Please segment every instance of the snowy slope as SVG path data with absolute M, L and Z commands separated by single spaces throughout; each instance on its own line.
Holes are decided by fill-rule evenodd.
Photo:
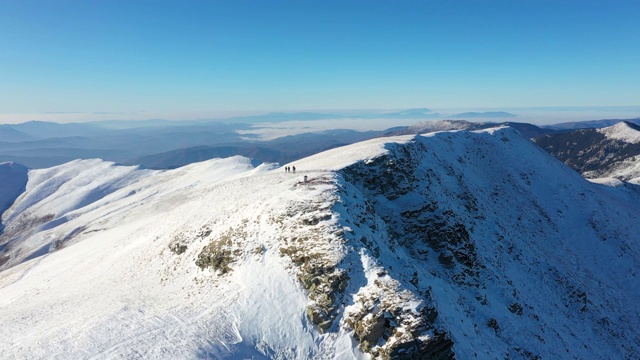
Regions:
M 640 184 L 640 155 L 635 154 L 610 165 L 602 171 L 597 171 L 585 173 L 586 177 L 610 177 L 627 180 L 631 182 Z M 627 144 L 627 148 L 640 148 L 640 129 L 637 125 L 622 121 L 617 124 L 606 128 L 596 130 L 605 135 L 606 138 L 620 141 Z
M 184 168 L 150 175 L 147 180 L 156 177 L 148 189 L 135 182 L 133 188 L 143 187 L 137 194 L 115 200 L 107 196 L 101 201 L 114 200 L 52 229 L 41 231 L 30 239 L 63 237 L 81 224 L 85 228 L 75 238 L 76 243 L 0 273 L 0 319 L 5 326 L 0 330 L 6 341 L 0 352 L 2 358 L 82 358 L 143 357 L 148 358 L 239 357 L 281 357 L 305 359 L 318 352 L 357 353 L 347 335 L 332 335 L 330 344 L 320 349 L 321 338 L 304 316 L 308 298 L 291 273 L 290 260 L 282 258 L 278 246 L 280 225 L 272 220 L 276 218 L 288 220 L 288 214 L 294 201 L 322 202 L 331 195 L 326 185 L 315 190 L 296 188 L 298 177 L 278 172 L 262 174 L 267 168 L 251 169 L 248 158 L 233 158 L 196 164 Z M 197 267 L 194 261 L 205 245 L 240 234 L 244 241 L 236 245 L 243 263 L 225 277 Z M 180 255 L 170 250 L 170 244 L 186 244 L 189 248 Z M 131 192 L 130 186 L 112 194 Z
M 635 303 L 640 294 L 637 266 L 640 256 L 639 187 L 623 182 L 592 184 L 507 127 L 476 132 L 460 131 L 372 140 L 325 152 L 296 162 L 296 175 L 267 165 L 254 169 L 247 158 L 217 159 L 169 171 L 147 171 L 96 161 L 69 163 L 56 168 L 30 172 L 25 192 L 4 215 L 7 228 L 1 239 L 10 258 L 0 276 L 0 335 L 3 339 L 0 358 L 160 358 L 340 358 L 537 358 L 635 358 L 640 351 L 640 314 Z
M 253 169 L 248 158 L 233 157 L 226 159 L 217 159 L 190 165 L 171 171 L 161 171 L 141 170 L 134 166 L 120 166 L 99 159 L 74 161 L 48 169 L 30 170 L 26 190 L 5 213 L 2 218 L 7 227 L 0 237 L 0 245 L 7 245 L 4 255 L 12 258 L 4 264 L 4 269 L 28 258 L 39 256 L 64 245 L 69 242 L 75 242 L 85 231 L 88 224 L 95 222 L 113 222 L 122 220 L 151 209 L 155 210 L 170 207 L 175 198 L 186 196 L 186 190 L 193 189 L 198 186 L 206 186 Z
M 629 143 L 640 143 L 640 130 L 637 125 L 636 125 L 623 121 L 612 126 L 600 129 L 597 129 L 597 131 L 605 135 L 607 138 L 612 139 L 620 140 Z
M 640 178 L 640 127 L 634 124 L 625 121 L 621 121 L 615 125 L 599 129 L 582 129 L 569 132 L 564 132 L 542 136 L 534 139 L 536 143 L 571 167 L 582 173 L 584 177 L 592 179 L 612 177 L 633 182 L 639 182 L 635 178 Z
M 434 132 L 439 131 L 462 130 L 471 129 L 475 127 L 477 128 L 480 124 L 473 123 L 463 120 L 443 120 L 439 121 L 422 121 L 410 126 L 406 130 L 402 131 L 407 134 L 416 134 Z
M 413 283 L 417 294 L 426 293 L 440 315 L 436 322 L 452 335 L 454 352 L 461 358 L 536 358 L 623 358 L 638 355 L 639 336 L 637 326 L 640 316 L 634 300 L 640 295 L 636 273 L 640 254 L 638 244 L 638 187 L 629 185 L 613 188 L 591 184 L 532 144 L 522 141 L 507 128 L 479 133 L 442 133 L 415 141 L 372 164 L 344 169 L 351 201 L 345 201 L 347 209 L 361 209 L 368 226 L 360 225 L 354 236 L 372 237 L 370 228 L 386 228 L 387 241 L 374 243 L 374 250 L 384 254 L 385 248 L 392 249 L 383 262 L 397 269 L 396 278 Z

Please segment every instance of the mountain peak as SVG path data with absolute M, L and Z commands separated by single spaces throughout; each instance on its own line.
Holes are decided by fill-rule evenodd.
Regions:
M 615 125 L 600 129 L 596 130 L 605 135 L 607 138 L 619 140 L 629 143 L 636 144 L 640 143 L 640 127 L 634 124 L 630 123 L 626 121 L 621 121 Z
M 407 109 L 402 111 L 396 112 L 399 114 L 403 113 L 406 114 L 429 114 L 433 112 L 430 109 L 426 108 L 414 108 L 412 109 Z
M 383 114 L 379 115 L 386 118 L 411 119 L 416 119 L 433 118 L 441 116 L 441 114 L 435 113 L 430 110 L 431 109 L 425 108 L 415 108 L 413 109 L 409 109 L 393 112 Z

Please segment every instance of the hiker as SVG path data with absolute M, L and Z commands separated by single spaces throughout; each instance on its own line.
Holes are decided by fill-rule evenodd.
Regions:
M 292 168 L 294 174 L 296 170 L 296 167 L 294 166 Z

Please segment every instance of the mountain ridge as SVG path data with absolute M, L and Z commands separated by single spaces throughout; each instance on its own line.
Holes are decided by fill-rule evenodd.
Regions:
M 374 358 L 442 358 L 631 357 L 638 352 L 640 315 L 634 304 L 640 287 L 633 272 L 640 256 L 640 246 L 633 240 L 638 231 L 640 188 L 627 182 L 615 187 L 592 184 L 508 127 L 471 131 L 460 131 L 380 138 L 331 150 L 295 162 L 296 174 L 268 165 L 254 169 L 247 158 L 212 160 L 169 171 L 154 171 L 90 203 L 76 202 L 70 193 L 60 193 L 57 201 L 78 204 L 32 228 L 36 231 L 26 239 L 10 240 L 13 252 L 21 245 L 61 241 L 60 246 L 0 272 L 0 316 L 6 347 L 0 349 L 3 358 L 38 357 L 136 357 L 265 358 L 309 358 L 313 357 Z M 39 210 L 27 206 L 21 213 L 39 215 L 61 208 L 44 198 Z M 102 186 L 92 181 L 90 166 L 68 165 L 73 168 L 86 168 L 85 182 L 89 194 Z M 41 170 L 37 184 L 56 177 Z M 16 201 L 9 227 L 17 217 L 20 200 Z M 28 186 L 23 200 L 38 186 Z M 91 166 L 112 166 L 98 161 Z
M 565 163 L 588 178 L 613 177 L 628 181 L 640 182 L 640 131 L 637 125 L 623 121 L 604 128 L 596 128 L 581 129 L 568 132 L 551 133 L 535 138 L 534 142 Z
M 542 135 L 555 132 L 555 130 L 546 129 L 528 123 L 508 122 L 495 123 L 491 122 L 470 122 L 465 120 L 447 119 L 448 120 L 430 121 L 424 121 L 416 123 L 406 128 L 393 133 L 395 135 L 420 134 L 424 134 L 437 131 L 466 130 L 480 130 L 504 126 L 508 126 L 520 132 L 524 137 L 529 138 L 538 137 Z

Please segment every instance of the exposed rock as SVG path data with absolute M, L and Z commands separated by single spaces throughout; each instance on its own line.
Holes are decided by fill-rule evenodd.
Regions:
M 169 246 L 170 251 L 171 251 L 176 254 L 179 255 L 183 253 L 187 250 L 187 245 L 186 245 L 179 243 L 174 243 Z
M 487 325 L 487 326 L 491 328 L 496 332 L 494 333 L 498 334 L 500 330 L 500 328 L 496 319 L 492 318 L 488 320 Z
M 228 273 L 231 269 L 231 265 L 242 253 L 241 247 L 244 239 L 248 237 L 243 225 L 236 228 L 232 227 L 204 247 L 196 259 L 195 264 L 202 269 L 211 268 L 221 274 Z M 198 232 L 198 237 L 203 237 L 207 236 L 212 232 L 209 230 Z

